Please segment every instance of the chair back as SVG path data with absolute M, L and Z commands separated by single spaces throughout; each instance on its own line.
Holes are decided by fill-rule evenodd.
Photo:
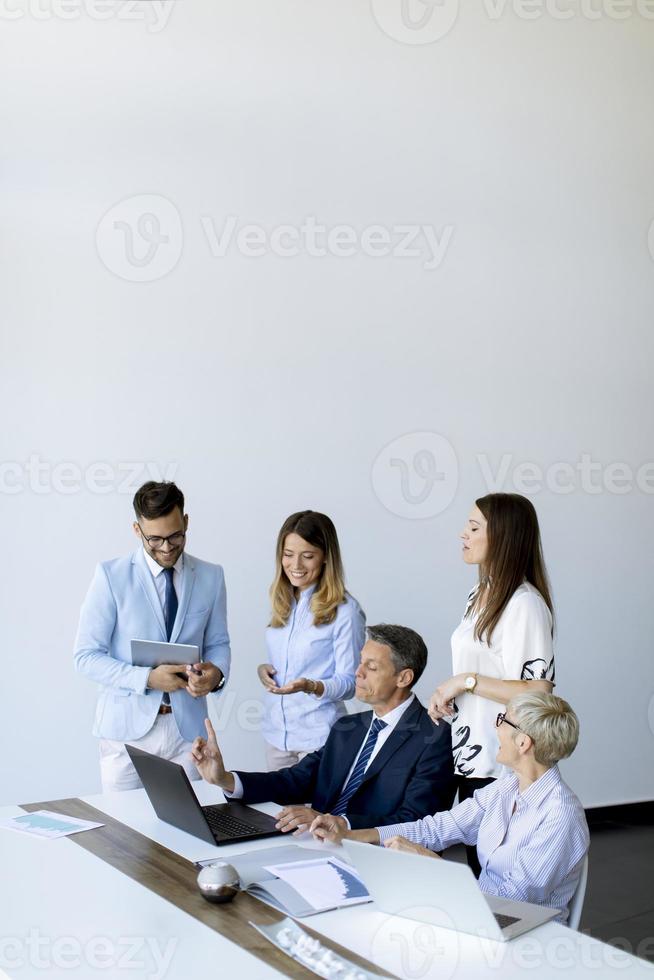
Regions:
M 569 911 L 569 919 L 567 924 L 570 929 L 578 930 L 582 913 L 586 890 L 588 871 L 588 853 L 584 859 L 580 878 L 574 894 L 570 902 Z

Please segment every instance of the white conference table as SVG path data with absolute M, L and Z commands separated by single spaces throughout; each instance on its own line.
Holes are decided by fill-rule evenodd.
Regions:
M 81 978 L 173 980 L 236 974 L 243 980 L 282 976 L 278 971 L 93 854 L 66 839 L 44 840 L 0 829 L 0 864 L 3 882 L 0 904 L 0 971 L 12 978 Z M 310 917 L 300 922 L 376 964 L 380 972 L 386 971 L 405 980 L 477 980 L 484 978 L 550 980 L 554 977 L 623 978 L 654 978 L 654 966 L 613 947 L 551 921 L 509 943 L 498 943 L 426 925 L 413 920 L 384 915 L 372 903 Z M 88 804 L 191 861 L 209 858 L 226 859 L 236 852 L 286 843 L 322 848 L 307 835 L 217 847 L 213 847 L 157 819 L 144 790 L 82 797 Z M 201 803 L 222 802 L 224 798 L 215 787 L 194 783 Z M 0 817 L 24 812 L 18 806 L 0 808 Z M 278 807 L 267 803 L 258 808 L 274 814 Z M 217 917 L 222 906 L 214 906 Z

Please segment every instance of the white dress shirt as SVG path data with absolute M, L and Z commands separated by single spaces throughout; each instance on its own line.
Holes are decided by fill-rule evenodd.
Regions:
M 165 569 L 160 565 L 143 549 L 145 560 L 153 578 L 165 617 L 165 608 L 166 576 L 162 574 Z M 174 568 L 173 581 L 173 586 L 178 599 L 179 600 L 182 591 L 184 554 L 182 553 L 173 567 Z
M 394 730 L 403 715 L 415 699 L 415 695 L 412 693 L 409 698 L 383 716 L 378 714 L 374 709 L 369 727 L 361 744 L 361 746 L 353 762 L 343 783 L 342 789 L 344 788 L 355 768 L 362 751 L 375 718 L 378 718 L 384 722 L 386 726 L 379 733 L 368 763 L 364 772 L 368 769 L 379 752 Z
M 517 776 L 513 773 L 475 792 L 473 796 L 453 808 L 416 821 L 377 828 L 381 843 L 397 834 L 437 852 L 458 843 L 476 845 L 481 868 L 479 886 L 482 891 L 499 897 L 559 909 L 556 921 L 566 923 L 569 913 L 568 906 L 577 886 L 589 844 L 589 832 L 583 808 L 577 797 L 561 778 L 556 764 L 521 793 Z
M 371 721 L 363 739 L 359 750 L 342 784 L 341 791 L 347 783 L 355 767 L 366 741 L 374 719 L 379 717 L 387 726 L 378 733 L 376 743 L 364 772 L 368 769 L 379 752 L 396 727 L 404 713 L 415 700 L 415 696 L 412 692 L 409 698 L 383 716 L 379 715 L 373 710 Z M 232 772 L 235 785 L 233 792 L 223 794 L 230 799 L 241 799 L 243 795 L 243 786 L 237 772 Z

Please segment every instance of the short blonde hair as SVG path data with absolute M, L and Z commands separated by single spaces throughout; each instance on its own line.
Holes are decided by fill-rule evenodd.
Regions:
M 566 701 L 552 694 L 539 692 L 516 695 L 508 704 L 506 710 L 520 730 L 531 737 L 534 744 L 534 757 L 537 762 L 548 767 L 555 765 L 558 761 L 571 755 L 577 745 L 579 734 L 579 722 L 576 714 Z

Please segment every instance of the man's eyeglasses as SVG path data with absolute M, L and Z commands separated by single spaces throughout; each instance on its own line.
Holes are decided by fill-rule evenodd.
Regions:
M 167 536 L 146 535 L 140 525 L 138 525 L 141 534 L 144 539 L 153 550 L 160 550 L 167 541 L 171 549 L 175 549 L 181 545 L 184 541 L 186 536 L 186 531 L 179 531 Z
M 521 733 L 528 735 L 528 733 L 524 732 L 521 728 L 511 721 L 507 719 L 505 713 L 499 713 L 496 718 L 496 727 L 498 728 L 504 723 L 505 723 Z

